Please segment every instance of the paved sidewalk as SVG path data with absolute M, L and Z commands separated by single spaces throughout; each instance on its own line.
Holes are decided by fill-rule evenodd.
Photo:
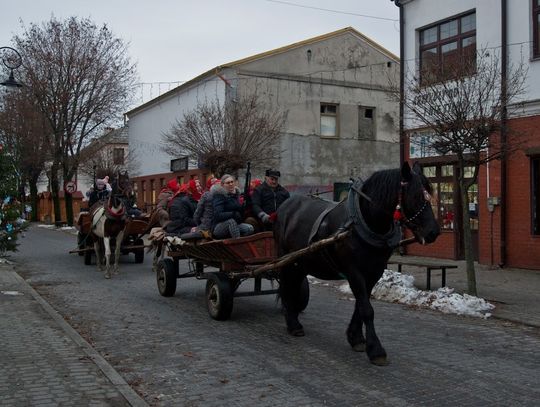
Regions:
M 533 326 L 540 327 L 540 303 L 539 299 L 540 285 L 540 271 L 510 268 L 489 267 L 475 263 L 478 296 L 485 299 L 496 307 L 492 313 L 493 317 Z M 467 278 L 465 261 L 456 261 L 443 259 L 419 257 L 406 255 L 392 257 L 398 260 L 411 260 L 415 262 L 443 263 L 457 265 L 457 269 L 450 269 L 446 271 L 446 285 L 459 293 L 465 293 L 467 289 Z M 401 272 L 415 276 L 415 286 L 420 289 L 426 289 L 426 272 L 425 268 L 404 265 Z M 431 289 L 435 290 L 441 286 L 441 271 L 431 271 Z M 398 270 L 396 265 L 388 265 L 390 269 Z
M 147 406 L 144 400 L 140 398 L 122 378 L 80 335 L 16 273 L 11 265 L 5 263 L 0 258 L 0 378 L 0 406 L 11 406 Z

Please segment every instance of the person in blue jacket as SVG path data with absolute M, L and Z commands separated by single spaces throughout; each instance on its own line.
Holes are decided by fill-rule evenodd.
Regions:
M 243 222 L 243 208 L 240 202 L 240 193 L 235 184 L 235 180 L 232 175 L 226 174 L 221 177 L 220 185 L 214 186 L 213 193 L 213 206 L 214 210 L 213 217 L 213 230 L 212 234 L 215 239 L 222 239 L 230 237 L 235 238 L 252 234 L 254 233 L 254 229 L 252 225 Z

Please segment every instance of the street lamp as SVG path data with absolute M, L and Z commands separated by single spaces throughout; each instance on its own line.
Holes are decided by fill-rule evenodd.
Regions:
M 22 58 L 18 51 L 13 48 L 9 47 L 0 47 L 0 57 L 4 65 L 10 70 L 10 74 L 8 79 L 0 83 L 2 85 L 9 87 L 22 87 L 23 85 L 15 80 L 14 77 L 13 71 L 21 66 L 22 62 Z

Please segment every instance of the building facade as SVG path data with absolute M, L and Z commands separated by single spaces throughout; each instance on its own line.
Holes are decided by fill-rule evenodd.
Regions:
M 302 190 L 331 191 L 334 182 L 347 182 L 350 176 L 367 176 L 377 170 L 399 166 L 398 121 L 398 102 L 389 99 L 388 77 L 398 78 L 400 59 L 354 29 L 346 28 L 341 30 L 313 38 L 217 67 L 127 113 L 130 143 L 130 149 L 143 150 L 137 189 L 144 189 L 144 203 L 149 204 L 163 183 L 162 179 L 173 175 L 187 179 L 196 175 L 204 180 L 210 174 L 196 167 L 194 157 L 172 157 L 161 150 L 161 133 L 168 131 L 177 119 L 206 101 L 217 101 L 222 103 L 255 94 L 268 106 L 277 107 L 285 114 L 286 118 L 279 145 L 280 157 L 273 165 L 281 170 L 281 183 Z M 264 176 L 264 167 L 255 165 L 253 177 Z
M 439 0 L 393 0 L 400 8 L 401 31 L 402 85 L 406 72 L 415 72 L 420 81 L 428 79 L 430 66 L 436 61 L 438 69 L 445 70 L 445 63 L 459 57 L 464 64 L 470 58 L 477 58 L 480 51 L 484 54 L 500 55 L 502 78 L 514 67 L 523 64 L 527 67 L 523 93 L 503 107 L 506 113 L 501 118 L 503 131 L 491 137 L 500 138 L 511 132 L 525 136 L 517 151 L 500 160 L 492 161 L 480 168 L 478 181 L 469 191 L 469 212 L 474 240 L 473 245 L 477 260 L 483 264 L 540 269 L 540 6 L 540 0 L 455 0 L 450 2 Z M 428 248 L 411 246 L 407 253 L 457 259 L 463 258 L 463 241 L 456 212 L 460 204 L 456 191 L 456 159 L 450 155 L 437 155 L 429 145 L 429 139 L 422 139 L 423 129 L 403 107 L 403 159 L 418 160 L 424 165 L 424 172 L 430 179 L 438 192 L 434 204 L 443 232 L 437 241 Z

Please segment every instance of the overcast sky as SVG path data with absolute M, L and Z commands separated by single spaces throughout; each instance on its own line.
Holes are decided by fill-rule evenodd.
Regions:
M 399 41 L 398 8 L 389 0 L 335 0 L 331 1 L 313 0 L 144 0 L 16 0 L 9 3 L 2 1 L 2 15 L 0 27 L 0 46 L 11 46 L 11 37 L 22 32 L 21 25 L 49 20 L 52 15 L 61 19 L 71 16 L 88 17 L 98 24 L 106 23 L 115 35 L 130 43 L 130 55 L 137 64 L 140 81 L 154 97 L 176 85 L 167 83 L 186 81 L 216 66 L 349 26 L 354 28 L 397 55 L 399 54 Z

